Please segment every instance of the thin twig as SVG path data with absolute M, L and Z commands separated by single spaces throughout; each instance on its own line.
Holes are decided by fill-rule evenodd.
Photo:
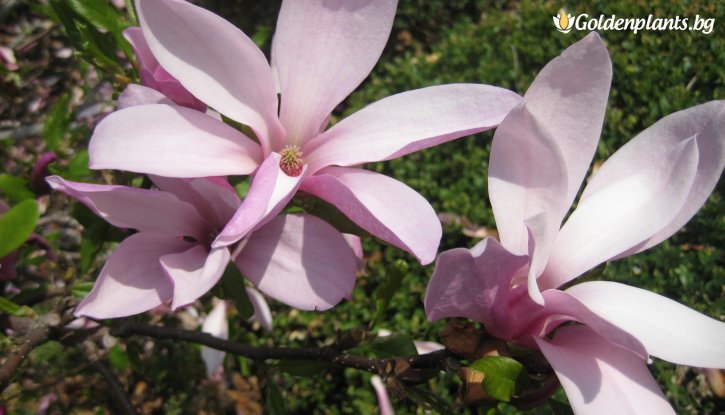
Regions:
M 382 376 L 394 376 L 400 380 L 412 382 L 421 382 L 426 380 L 417 369 L 435 368 L 442 370 L 450 369 L 452 356 L 446 349 L 422 355 L 388 358 L 371 358 L 348 354 L 339 346 L 329 346 L 313 348 L 265 347 L 255 347 L 215 337 L 207 333 L 186 330 L 179 328 L 166 327 L 126 321 L 118 325 L 111 327 L 111 334 L 120 337 L 139 335 L 160 339 L 187 341 L 255 360 L 277 359 L 292 360 L 311 360 L 328 362 L 336 365 L 358 369 L 378 374 Z
M 111 391 L 111 399 L 118 413 L 123 414 L 134 415 L 138 413 L 133 407 L 127 396 L 123 390 L 123 387 L 115 376 L 104 364 L 97 360 L 93 360 L 92 367 L 98 371 L 107 383 Z
M 51 328 L 48 324 L 41 320 L 36 320 L 32 326 L 18 342 L 15 347 L 11 349 L 5 361 L 0 367 L 0 391 L 4 390 L 9 384 L 13 376 L 26 357 L 34 348 L 43 343 L 49 338 L 51 332 Z

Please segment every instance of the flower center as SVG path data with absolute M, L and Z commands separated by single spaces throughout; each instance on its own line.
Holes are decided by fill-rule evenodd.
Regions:
M 303 166 L 302 156 L 303 154 L 300 148 L 296 145 L 286 145 L 280 152 L 281 157 L 280 164 L 281 170 L 291 177 L 296 177 L 301 174 Z

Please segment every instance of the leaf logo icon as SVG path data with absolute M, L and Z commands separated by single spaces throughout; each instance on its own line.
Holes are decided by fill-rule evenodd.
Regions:
M 557 15 L 552 17 L 554 22 L 554 24 L 558 31 L 564 33 L 568 33 L 574 25 L 574 20 L 572 14 L 567 14 L 565 10 L 561 9 L 557 14 Z

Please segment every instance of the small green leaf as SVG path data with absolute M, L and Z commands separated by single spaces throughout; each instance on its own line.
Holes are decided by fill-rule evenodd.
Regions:
M 21 310 L 21 306 L 4 297 L 0 297 L 0 312 L 7 314 L 14 315 Z
M 76 298 L 83 298 L 87 296 L 90 292 L 93 286 L 93 282 L 78 282 L 72 285 L 71 290 L 72 295 Z
M 244 278 L 234 263 L 230 262 L 227 266 L 221 279 L 215 290 L 217 295 L 222 298 L 232 300 L 232 301 L 243 319 L 249 319 L 254 313 L 254 309 L 248 296 L 244 282 Z
M 110 350 L 108 354 L 108 358 L 111 364 L 115 369 L 119 371 L 123 371 L 127 369 L 130 365 L 130 361 L 128 356 L 125 351 L 121 349 L 118 345 L 114 345 Z
M 8 174 L 0 174 L 0 191 L 9 199 L 14 202 L 19 202 L 28 199 L 36 198 L 34 194 L 27 186 L 28 182 L 22 178 Z
M 120 33 L 126 28 L 122 21 L 119 14 L 110 4 L 107 0 L 66 0 L 68 5 L 77 13 L 95 25 L 96 27 L 105 29 L 113 34 Z
M 278 369 L 291 375 L 305 377 L 312 377 L 317 376 L 332 366 L 330 363 L 317 361 L 289 360 L 281 360 L 277 365 Z
M 274 382 L 272 378 L 268 378 L 266 383 L 267 395 L 266 393 L 265 407 L 266 411 L 264 412 L 273 415 L 286 415 L 287 413 L 285 406 L 284 399 L 282 394 L 278 387 Z
M 570 405 L 566 403 L 550 398 L 548 402 L 554 415 L 575 415 Z
M 523 365 L 517 361 L 509 357 L 503 356 L 488 356 L 474 362 L 470 367 L 470 369 L 484 373 L 483 387 L 486 393 L 493 398 L 506 402 L 510 402 L 511 397 L 521 390 L 528 376 Z
M 252 37 L 253 42 L 261 49 L 263 49 L 271 37 L 273 31 L 271 26 L 267 25 L 262 25 L 264 26 L 259 27 L 255 34 Z
M 372 342 L 349 350 L 350 354 L 370 356 L 380 358 L 387 358 L 417 355 L 417 351 L 412 337 L 405 335 L 392 335 L 388 336 L 375 338 Z
M 0 257 L 5 256 L 22 245 L 32 233 L 39 218 L 39 214 L 37 202 L 33 199 L 28 199 L 21 202 L 6 212 L 0 219 Z
M 92 176 L 92 172 L 89 168 L 89 155 L 87 150 L 80 150 L 69 162 L 67 168 L 63 177 L 68 180 L 82 180 L 87 179 Z
M 9 314 L 9 315 L 22 317 L 29 316 L 33 317 L 37 315 L 32 309 L 26 306 L 21 306 L 4 297 L 0 297 L 0 313 Z
M 45 121 L 44 128 L 44 135 L 47 148 L 53 151 L 57 151 L 67 131 L 70 119 L 69 112 L 69 96 L 66 94 L 61 96 L 51 108 Z
M 380 321 L 387 310 L 389 304 L 393 296 L 400 288 L 404 276 L 408 274 L 409 268 L 406 262 L 399 259 L 393 265 L 386 273 L 386 279 L 376 290 L 374 294 L 376 310 L 375 315 L 369 326 L 373 328 L 375 324 Z
M 364 235 L 368 233 L 354 223 L 338 209 L 333 205 L 327 202 L 312 196 L 308 196 L 303 199 L 303 207 L 306 212 L 310 214 L 318 217 L 324 220 L 343 233 L 359 235 Z

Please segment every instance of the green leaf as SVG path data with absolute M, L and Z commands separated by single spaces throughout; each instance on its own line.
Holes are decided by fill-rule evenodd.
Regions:
M 44 126 L 44 135 L 47 148 L 53 151 L 57 151 L 63 138 L 67 131 L 70 119 L 69 102 L 69 96 L 64 93 L 51 108 L 45 121 Z
M 403 279 L 409 270 L 408 264 L 404 260 L 398 259 L 386 273 L 386 279 L 376 290 L 374 294 L 376 310 L 375 315 L 369 326 L 373 328 L 375 324 L 381 320 L 393 296 L 400 288 Z
M 118 12 L 110 4 L 107 0 L 66 0 L 71 9 L 99 28 L 103 28 L 112 33 L 121 33 L 125 27 Z
M 511 397 L 521 390 L 524 385 L 524 382 L 529 378 L 523 365 L 517 361 L 509 357 L 503 356 L 488 356 L 474 362 L 469 368 L 478 371 L 484 374 L 483 387 L 486 393 L 493 398 L 506 402 L 510 402 Z
M 234 263 L 230 262 L 227 266 L 219 283 L 215 288 L 216 293 L 220 298 L 232 300 L 240 315 L 245 320 L 251 317 L 254 313 L 254 309 L 249 299 L 244 282 L 244 278 Z
M 22 317 L 27 316 L 36 316 L 36 313 L 30 308 L 26 306 L 21 306 L 4 297 L 0 297 L 0 313 L 8 314 L 10 315 Z
M 362 355 L 379 358 L 387 358 L 417 355 L 417 351 L 412 337 L 405 335 L 392 335 L 388 336 L 375 338 L 372 342 L 349 350 L 349 354 Z
M 83 298 L 87 296 L 90 292 L 93 286 L 93 282 L 78 282 L 72 285 L 71 290 L 72 295 L 76 298 Z
M 92 171 L 88 168 L 89 162 L 89 155 L 87 150 L 80 150 L 69 162 L 63 177 L 68 180 L 82 180 L 87 179 L 93 175 Z
M 575 415 L 570 405 L 566 403 L 550 398 L 548 402 L 554 415 Z
M 127 26 L 119 12 L 114 8 L 110 4 L 107 0 L 67 0 L 68 6 L 81 16 L 98 28 L 105 29 L 113 35 L 116 45 L 121 48 L 127 56 L 132 56 L 132 51 L 129 45 L 123 37 L 123 31 Z
M 265 413 L 272 415 L 286 415 L 287 413 L 285 406 L 284 399 L 281 392 L 278 387 L 274 382 L 272 378 L 268 378 L 266 383 L 266 387 L 267 391 L 265 402 Z
M 8 174 L 0 174 L 0 191 L 4 193 L 7 198 L 14 202 L 19 202 L 28 199 L 32 199 L 36 197 L 33 192 L 29 190 L 27 181 L 22 178 Z
M 259 27 L 255 34 L 252 37 L 253 42 L 261 49 L 263 49 L 271 37 L 273 31 L 271 26 L 267 25 L 262 25 L 264 26 Z
M 303 208 L 308 213 L 318 217 L 324 220 L 336 228 L 339 232 L 357 235 L 366 235 L 367 232 L 355 224 L 333 205 L 327 202 L 312 196 L 307 196 L 302 199 Z
M 0 257 L 5 256 L 22 245 L 32 233 L 39 218 L 38 203 L 33 199 L 28 199 L 21 202 L 6 212 L 0 219 Z
M 305 377 L 314 377 L 319 375 L 333 365 L 327 362 L 296 360 L 280 360 L 277 365 L 278 369 L 291 375 Z
M 130 365 L 130 361 L 128 356 L 125 351 L 121 349 L 118 345 L 114 345 L 110 350 L 108 354 L 108 358 L 111 364 L 115 369 L 119 371 L 123 371 L 127 369 Z

